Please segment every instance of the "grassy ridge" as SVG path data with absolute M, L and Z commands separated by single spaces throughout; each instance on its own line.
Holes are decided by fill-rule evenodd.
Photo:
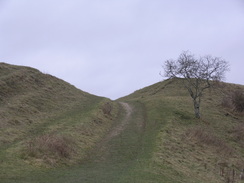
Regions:
M 1 119 L 0 124 L 0 180 L 3 181 L 25 177 L 27 172 L 44 169 L 47 167 L 58 167 L 64 165 L 78 164 L 85 157 L 87 153 L 106 133 L 112 124 L 112 120 L 118 114 L 118 104 L 105 98 L 95 96 L 79 90 L 67 83 L 50 75 L 44 74 L 34 69 L 26 67 L 14 66 L 2 63 L 0 65 L 0 115 Z
M 194 117 L 193 105 L 191 99 L 181 83 L 180 79 L 173 79 L 164 81 L 137 91 L 121 100 L 134 101 L 140 101 L 145 105 L 147 113 L 147 119 L 148 123 L 160 124 L 156 132 L 156 143 L 153 151 L 152 162 L 152 167 L 151 171 L 166 178 L 170 182 L 224 182 L 231 180 L 240 181 L 239 176 L 244 165 L 244 158 L 243 143 L 239 139 L 243 139 L 243 135 L 238 129 L 243 129 L 243 115 L 237 114 L 228 109 L 223 108 L 221 104 L 223 100 L 229 92 L 238 89 L 243 89 L 243 86 L 227 84 L 223 84 L 218 88 L 213 89 L 206 92 L 203 98 L 202 105 L 202 119 L 197 121 Z
M 8 183 L 17 182 L 60 182 L 85 182 L 89 183 L 96 182 L 122 182 L 155 183 L 162 182 L 166 183 L 201 182 L 226 182 L 230 181 L 241 182 L 239 178 L 240 172 L 244 167 L 244 116 L 223 105 L 230 93 L 238 89 L 243 91 L 243 86 L 222 83 L 216 88 L 207 91 L 203 97 L 201 110 L 202 116 L 201 120 L 194 119 L 194 114 L 192 100 L 179 79 L 172 79 L 161 82 L 137 91 L 130 95 L 122 98 L 117 101 L 111 101 L 105 98 L 98 97 L 79 90 L 67 83 L 52 76 L 44 74 L 34 69 L 25 67 L 18 67 L 1 63 L 0 68 L 0 158 L 0 182 Z M 117 135 L 107 138 L 108 134 L 125 120 L 128 120 L 124 129 Z M 132 112 L 128 119 L 128 112 L 121 106 L 120 101 L 125 102 L 132 107 Z

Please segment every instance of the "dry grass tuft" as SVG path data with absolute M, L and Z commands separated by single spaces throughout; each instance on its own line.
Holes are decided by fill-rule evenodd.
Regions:
M 226 144 L 223 139 L 221 139 L 215 136 L 210 130 L 205 128 L 202 126 L 197 126 L 191 128 L 186 131 L 186 136 L 188 139 L 195 140 L 199 143 L 203 145 L 205 145 L 212 146 L 216 148 L 219 154 L 220 153 L 226 155 L 230 155 L 233 153 L 233 149 Z
M 231 99 L 232 98 L 227 96 L 223 98 L 221 102 L 222 107 L 229 109 L 233 109 L 233 104 Z
M 75 147 L 74 149 L 75 144 L 74 140 L 73 140 L 69 137 L 62 135 L 48 134 L 37 137 L 29 142 L 27 142 L 26 147 L 26 154 L 29 158 L 30 157 L 38 159 L 42 159 L 45 162 L 53 165 L 54 164 L 60 160 L 65 159 L 71 158 L 72 154 L 76 153 L 75 152 Z
M 234 128 L 231 132 L 233 137 L 235 141 L 242 145 L 244 148 L 244 123 L 241 123 L 236 126 Z

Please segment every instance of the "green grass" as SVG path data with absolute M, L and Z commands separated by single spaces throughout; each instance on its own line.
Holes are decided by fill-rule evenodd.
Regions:
M 117 116 L 118 110 L 118 104 L 105 98 L 95 96 L 79 90 L 73 86 L 61 80 L 49 75 L 44 74 L 34 69 L 26 67 L 19 67 L 1 63 L 0 66 L 0 95 L 1 102 L 0 105 L 0 114 L 1 118 L 0 125 L 0 181 L 6 182 L 8 180 L 20 180 L 21 177 L 28 178 L 28 174 L 37 171 L 44 171 L 53 168 L 75 165 L 82 161 L 87 154 L 106 133 L 110 128 L 112 124 L 112 120 Z M 105 114 L 104 109 L 108 104 L 112 110 Z
M 98 143 L 91 155 L 85 160 L 79 164 L 71 166 L 45 170 L 46 169 L 41 169 L 27 173 L 18 177 L 15 176 L 17 182 L 54 182 L 52 183 L 59 182 L 59 183 L 66 182 L 85 182 L 89 183 L 94 182 L 102 182 L 106 183 L 119 182 L 123 183 L 128 182 L 136 182 L 140 183 L 147 182 L 157 182 L 168 181 L 163 177 L 150 169 L 154 168 L 151 162 L 152 153 L 155 146 L 155 132 L 158 131 L 158 124 L 152 123 L 147 123 L 144 115 L 145 113 L 145 106 L 139 102 L 133 102 L 129 104 L 134 107 L 134 112 L 130 119 L 130 122 L 124 131 L 120 135 L 116 136 L 109 141 Z M 124 118 L 125 112 L 121 107 L 120 113 L 115 121 L 114 126 L 120 123 Z M 14 179 L 7 179 L 3 182 L 14 182 Z
M 202 101 L 201 110 L 202 118 L 199 120 L 194 118 L 194 111 L 192 101 L 182 84 L 180 79 L 172 79 L 161 82 L 137 91 L 116 101 L 94 96 L 79 90 L 65 82 L 49 75 L 43 74 L 33 68 L 18 67 L 0 63 L 0 115 L 1 119 L 0 124 L 0 182 L 9 183 L 19 183 L 70 182 L 74 183 L 78 182 L 97 183 L 108 182 L 129 183 L 162 183 L 184 183 L 227 182 L 228 178 L 232 179 L 234 174 L 235 182 L 240 182 L 239 178 L 240 170 L 244 168 L 244 116 L 235 112 L 230 108 L 224 107 L 220 104 L 231 92 L 237 89 L 243 89 L 244 86 L 222 83 L 216 88 L 206 91 Z M 120 101 L 128 103 L 133 109 L 127 125 L 118 135 L 108 138 L 110 133 L 125 119 L 127 114 Z
M 156 133 L 156 148 L 153 152 L 152 160 L 154 169 L 157 174 L 167 178 L 172 182 L 223 182 L 230 178 L 232 179 L 231 172 L 235 172 L 235 180 L 239 180 L 240 171 L 244 165 L 243 145 L 238 138 L 242 138 L 241 131 L 237 134 L 233 131 L 243 125 L 243 115 L 236 114 L 229 109 L 226 109 L 221 106 L 221 102 L 228 92 L 233 91 L 238 88 L 244 88 L 239 85 L 223 84 L 221 89 L 216 88 L 206 92 L 203 98 L 201 111 L 202 115 L 202 119 L 198 120 L 194 118 L 194 114 L 193 105 L 191 99 L 181 83 L 179 78 L 175 80 L 167 80 L 145 88 L 134 93 L 122 99 L 123 100 L 133 101 L 136 100 L 141 102 L 145 105 L 147 114 L 147 119 L 161 125 Z M 223 176 L 218 172 L 224 171 Z M 233 136 L 239 136 L 234 139 Z

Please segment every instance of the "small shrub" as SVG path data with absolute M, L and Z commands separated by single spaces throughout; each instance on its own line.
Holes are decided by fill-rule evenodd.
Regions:
M 112 107 L 110 103 L 108 102 L 102 106 L 102 108 L 103 114 L 107 115 L 111 115 Z
M 232 102 L 234 106 L 234 110 L 238 112 L 243 112 L 244 110 L 244 95 L 243 91 L 239 90 L 235 90 L 237 91 L 233 92 L 232 97 Z
M 230 92 L 223 98 L 221 103 L 222 107 L 223 107 L 230 110 L 234 112 L 240 113 L 244 112 L 244 93 L 243 91 L 239 89 L 239 90 L 234 91 Z

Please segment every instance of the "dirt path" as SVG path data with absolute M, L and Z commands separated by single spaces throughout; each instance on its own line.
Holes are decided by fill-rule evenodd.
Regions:
M 92 152 L 88 155 L 88 158 L 93 161 L 96 162 L 106 161 L 106 159 L 109 159 L 110 155 L 111 145 L 109 145 L 111 141 L 122 133 L 126 128 L 129 125 L 132 113 L 133 113 L 133 109 L 132 106 L 127 103 L 123 102 L 119 102 L 122 108 L 120 109 L 124 111 L 123 117 L 116 122 L 119 123 L 115 125 L 108 133 L 103 140 L 99 142 Z
M 106 142 L 107 141 L 116 136 L 117 136 L 125 129 L 129 122 L 129 120 L 133 111 L 132 107 L 127 103 L 123 102 L 120 102 L 120 103 L 124 109 L 126 113 L 124 119 L 120 122 L 122 123 L 120 123 L 112 129 L 106 138 Z
M 64 183 L 68 182 L 77 183 L 81 182 L 86 183 L 112 183 L 116 182 L 121 183 L 133 182 L 137 183 L 146 182 L 152 182 L 153 178 L 150 172 L 145 172 L 144 166 L 148 165 L 151 149 L 151 136 L 145 131 L 144 127 L 146 122 L 145 117 L 145 110 L 143 105 L 139 103 L 133 103 L 119 102 L 120 112 L 115 122 L 114 120 L 114 125 L 107 134 L 88 155 L 87 159 L 75 167 L 66 169 L 63 171 L 59 171 L 55 174 L 50 170 L 50 182 L 57 183 Z M 163 181 L 155 181 L 159 183 Z

